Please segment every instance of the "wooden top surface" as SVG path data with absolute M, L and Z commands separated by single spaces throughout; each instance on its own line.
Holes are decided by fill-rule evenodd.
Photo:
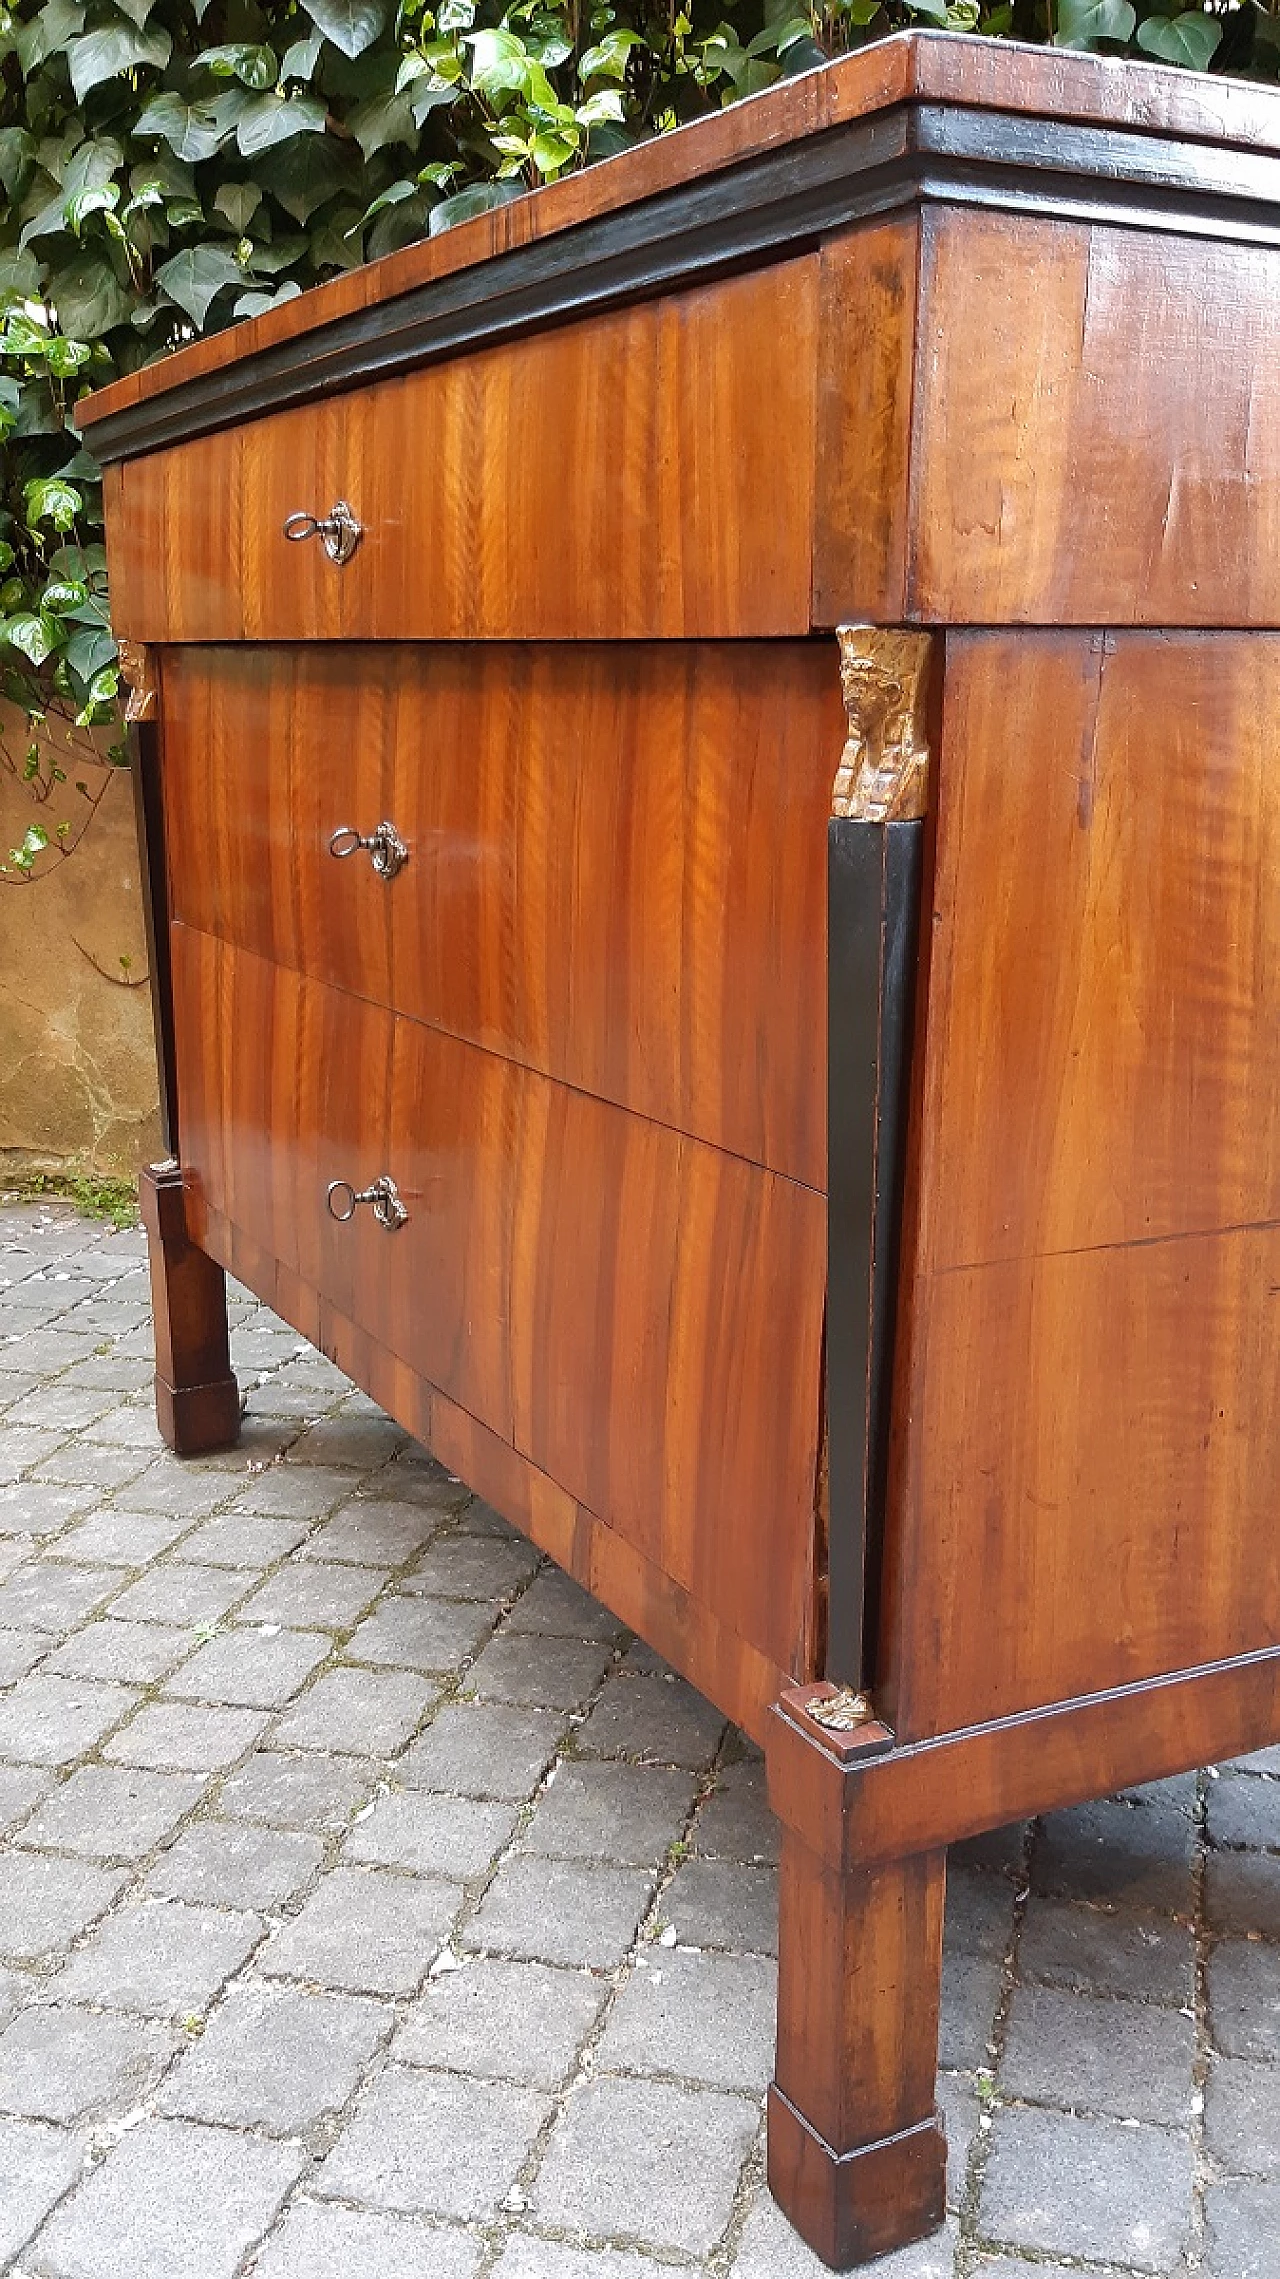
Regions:
M 334 279 L 276 310 L 199 341 L 100 390 L 77 406 L 77 423 L 89 433 L 138 407 L 364 313 L 376 311 L 485 262 L 607 216 L 850 122 L 868 121 L 905 104 L 930 102 L 1007 115 L 1010 120 L 1071 122 L 1262 155 L 1280 153 L 1280 91 L 1158 66 L 950 34 L 909 33 L 878 43 L 507 204 L 467 223 Z M 148 437 L 138 449 L 168 438 Z

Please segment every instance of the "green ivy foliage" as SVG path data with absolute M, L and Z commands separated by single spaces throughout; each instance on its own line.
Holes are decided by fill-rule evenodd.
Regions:
M 1221 13 L 1148 0 L 398 0 L 152 0 L 0 0 L 0 691 L 29 723 L 54 713 L 87 729 L 114 718 L 118 690 L 108 606 L 98 471 L 70 425 L 76 397 L 188 340 L 284 302 L 316 283 L 906 24 L 924 24 L 1273 78 L 1280 76 L 1280 21 L 1252 0 Z M 9 858 L 10 875 L 33 876 L 50 842 L 37 822 Z M 46 792 L 38 749 L 25 739 L 17 757 L 0 738 L 0 757 Z

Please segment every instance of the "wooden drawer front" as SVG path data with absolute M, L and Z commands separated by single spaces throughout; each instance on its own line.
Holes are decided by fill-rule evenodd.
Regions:
M 107 498 L 113 621 L 120 633 L 140 641 L 331 638 L 610 637 L 796 634 L 810 623 L 817 261 L 812 257 L 407 375 L 131 461 L 110 471 Z M 288 543 L 282 525 L 298 509 L 324 516 L 339 498 L 349 501 L 365 533 L 345 567 L 328 561 L 318 540 Z
M 533 1463 L 780 1666 L 802 1668 L 815 1489 L 826 1206 L 814 1193 L 465 1044 L 175 924 L 172 937 L 184 1166 L 194 1182 L 196 1234 L 206 1203 Z M 335 1177 L 363 1186 L 390 1171 L 411 1215 L 400 1232 L 383 1231 L 365 1206 L 347 1226 L 327 1217 L 324 1192 Z
M 825 863 L 830 790 L 845 731 L 834 643 L 599 647 L 275 648 L 167 652 L 163 672 L 164 759 L 173 914 L 194 926 L 401 1011 L 816 1187 L 825 1187 Z M 327 847 L 337 825 L 370 830 L 390 817 L 411 849 L 407 867 L 387 882 L 364 853 L 336 861 Z

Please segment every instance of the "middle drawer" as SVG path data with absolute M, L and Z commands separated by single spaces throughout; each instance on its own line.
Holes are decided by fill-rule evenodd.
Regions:
M 162 654 L 162 701 L 171 914 L 192 927 L 424 1022 L 820 1190 L 825 1189 L 826 824 L 845 720 L 831 644 L 312 646 L 175 649 Z M 334 854 L 336 832 L 368 835 L 388 821 L 408 852 L 394 876 L 380 875 L 368 850 Z

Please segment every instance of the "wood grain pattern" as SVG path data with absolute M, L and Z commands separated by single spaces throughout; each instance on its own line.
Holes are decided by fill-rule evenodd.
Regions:
M 797 1006 L 821 1007 L 825 990 L 825 821 L 844 728 L 835 645 L 391 648 L 356 655 L 342 647 L 168 651 L 165 681 L 166 794 L 174 913 L 195 927 L 432 1024 L 819 1189 L 825 1187 L 825 1074 L 819 1022 L 796 1020 Z M 369 832 L 384 815 L 393 819 L 411 854 L 397 879 L 379 880 L 366 854 L 335 861 L 327 843 L 344 822 Z
M 778 1667 L 802 1665 L 811 1650 L 809 1578 L 817 1449 L 825 1207 L 811 1192 L 483 1052 L 174 925 L 174 972 L 187 1172 L 199 1211 L 211 1207 L 619 1534 L 640 1556 Z M 412 1214 L 404 1230 L 388 1235 L 365 1212 L 345 1227 L 324 1215 L 326 1184 L 339 1176 L 362 1186 L 389 1170 Z
M 948 101 L 1015 116 L 1068 118 L 1233 145 L 1243 150 L 1280 150 L 1280 100 L 1273 89 L 1134 62 L 1117 71 L 1110 59 L 946 35 L 911 33 L 886 40 L 455 228 L 334 280 L 297 301 L 214 336 L 100 390 L 76 409 L 87 435 L 94 422 L 277 342 L 306 335 L 346 314 L 385 303 L 435 277 L 440 277 L 694 179 L 709 177 L 754 155 L 915 98 Z
M 514 1449 L 427 1383 L 413 1368 L 203 1200 L 200 1206 L 201 1233 L 210 1253 L 359 1383 L 466 1483 L 504 1513 L 539 1547 L 701 1689 L 731 1719 L 762 1744 L 785 1672 L 720 1622 L 715 1609 L 700 1602 Z
M 822 249 L 816 395 L 818 484 L 815 499 L 812 614 L 815 625 L 868 622 L 891 626 L 907 616 L 912 380 L 915 356 L 921 223 L 915 215 L 861 228 L 826 243 Z
M 161 642 L 265 638 L 595 638 L 784 635 L 808 631 L 817 265 L 812 257 L 453 361 L 131 461 L 114 474 L 106 512 L 114 624 L 133 639 Z M 318 541 L 286 542 L 282 525 L 294 510 L 325 514 L 339 497 L 349 501 L 366 532 L 347 566 L 330 563 Z M 765 487 L 788 502 L 785 516 L 747 511 Z
M 950 636 L 939 779 L 936 875 L 920 1127 L 925 1136 L 908 1224 L 897 1431 L 877 1705 L 905 1741 L 1266 1646 L 1280 1631 L 1280 1551 L 1269 1517 L 1280 1444 L 1276 1365 L 1280 1232 L 1274 1093 L 1277 924 L 1261 884 L 1275 869 L 1280 789 L 1267 757 L 1280 671 L 1280 643 L 1263 636 Z
M 940 211 L 925 220 L 918 330 L 929 351 L 918 359 L 914 407 L 908 615 L 919 622 L 1280 626 L 1280 360 L 1276 353 L 1280 251 L 1021 215 Z

